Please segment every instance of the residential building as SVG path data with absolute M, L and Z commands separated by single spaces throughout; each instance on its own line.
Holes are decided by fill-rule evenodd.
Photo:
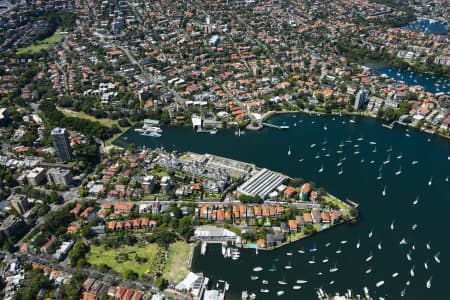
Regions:
M 70 186 L 72 183 L 72 176 L 71 171 L 67 169 L 57 168 L 51 168 L 46 172 L 47 181 L 52 184 L 62 185 L 66 187 Z
M 358 92 L 355 98 L 354 107 L 355 110 L 357 110 L 363 107 L 366 101 L 367 96 L 367 92 L 363 89 Z
M 41 184 L 44 180 L 45 178 L 45 169 L 41 167 L 37 167 L 28 172 L 28 173 L 26 176 L 27 181 L 29 185 L 37 186 Z
M 2 223 L 0 227 L 0 232 L 4 232 L 4 234 L 8 237 L 10 237 L 19 234 L 24 227 L 24 223 L 21 218 L 18 217 L 13 215 L 9 215 Z
M 144 194 L 149 194 L 153 193 L 155 185 L 155 183 L 154 176 L 147 176 L 143 178 L 142 186 L 143 188 Z
M 24 195 L 18 195 L 16 194 L 12 196 L 11 202 L 11 206 L 20 214 L 24 214 L 30 207 L 29 203 L 26 196 Z
M 163 176 L 161 179 L 160 185 L 161 189 L 161 193 L 165 195 L 167 195 L 170 190 L 171 186 L 171 181 L 169 176 Z
M 67 131 L 65 128 L 61 128 L 57 127 L 51 131 L 51 137 L 57 156 L 59 160 L 65 162 L 70 160 L 72 156 L 72 150 L 70 144 L 70 142 Z

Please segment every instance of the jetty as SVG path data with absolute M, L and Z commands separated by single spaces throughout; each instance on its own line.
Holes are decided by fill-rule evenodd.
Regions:
M 269 127 L 281 130 L 285 130 L 289 129 L 289 126 L 285 125 L 277 125 L 265 122 L 262 123 L 262 124 L 267 127 Z

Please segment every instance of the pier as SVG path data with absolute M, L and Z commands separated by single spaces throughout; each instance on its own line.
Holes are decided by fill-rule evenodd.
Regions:
M 285 125 L 277 125 L 269 123 L 263 122 L 262 124 L 267 127 L 269 127 L 281 130 L 285 130 L 289 129 L 289 126 Z

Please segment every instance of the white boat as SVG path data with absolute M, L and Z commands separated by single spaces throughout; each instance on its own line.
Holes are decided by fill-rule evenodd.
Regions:
M 373 235 L 373 230 L 371 230 L 368 236 L 370 239 Z
M 429 290 L 431 287 L 431 283 L 432 277 L 431 277 L 427 280 L 426 285 L 426 286 Z
M 342 253 L 342 251 L 340 247 L 337 251 L 336 249 L 336 254 L 338 254 Z
M 314 158 L 316 159 L 320 158 L 320 156 L 318 152 Z
M 337 167 L 340 167 L 342 164 L 342 157 L 338 163 L 337 162 Z
M 413 224 L 412 226 L 412 230 L 416 230 L 418 226 L 417 224 Z
M 408 261 L 412 261 L 411 253 L 409 251 L 406 255 Z
M 395 224 L 395 220 L 393 220 L 390 226 L 390 228 L 393 232 L 395 226 L 394 222 Z
M 301 286 L 295 285 L 293 287 L 294 290 L 298 290 L 301 289 Z
M 341 166 L 340 172 L 339 170 L 338 175 L 342 175 L 343 173 L 343 169 Z
M 289 262 L 289 263 L 286 267 L 285 265 L 285 269 L 292 269 L 293 268 L 290 261 Z
M 324 170 L 323 164 L 322 164 L 320 169 L 317 171 L 320 173 L 322 173 Z
M 376 145 L 376 142 L 374 141 L 370 141 L 370 144 L 375 145 Z
M 386 159 L 383 163 L 384 164 L 389 164 L 390 162 L 390 153 L 389 153 L 387 158 Z
M 304 160 L 304 158 L 302 158 L 298 160 L 300 161 L 298 162 L 303 162 Z
M 263 293 L 267 293 L 270 291 L 267 289 L 260 289 L 260 292 Z
M 331 244 L 332 243 L 328 242 L 325 244 L 325 247 L 329 247 Z
M 287 282 L 283 280 L 281 280 L 277 282 L 279 283 L 277 284 L 283 285 L 287 285 Z
M 401 165 L 399 169 L 395 174 L 396 176 L 400 175 L 402 172 Z
M 288 156 L 292 155 L 291 154 L 291 150 L 290 145 L 288 151 Z
M 284 291 L 280 291 L 282 290 L 278 291 L 277 292 L 277 296 L 281 296 L 284 295 Z
M 315 262 L 314 255 L 311 260 L 308 261 L 309 264 L 315 264 Z
M 333 273 L 339 270 L 335 264 L 333 268 L 330 268 L 330 271 L 329 269 L 330 273 Z
M 364 292 L 366 299 L 370 299 L 369 291 L 367 287 L 364 287 Z
M 335 284 L 334 283 L 334 280 L 333 280 L 328 283 L 331 285 Z
M 404 245 L 408 243 L 407 242 L 405 238 L 404 238 L 400 241 L 400 245 Z
M 364 139 L 362 136 L 357 139 L 359 141 L 363 141 Z
M 370 268 L 366 270 L 365 273 L 368 274 L 372 272 L 372 269 Z
M 440 252 L 436 253 L 434 256 L 434 260 L 438 263 L 440 263 L 440 257 L 439 259 Z
M 419 201 L 419 197 L 418 195 L 414 201 L 413 200 L 413 205 L 417 205 L 417 204 Z
M 327 130 L 327 126 L 325 124 L 324 126 L 324 130 L 326 131 Z
M 382 248 L 381 242 L 380 243 L 379 242 L 377 246 L 380 251 Z
M 259 272 L 263 270 L 263 268 L 261 267 L 257 267 L 253 268 L 254 273 L 255 272 Z
M 382 196 L 386 196 L 386 186 L 384 186 L 384 188 L 382 192 Z
M 288 256 L 292 256 L 294 254 L 291 252 L 287 252 L 286 255 Z
M 371 151 L 374 153 L 376 153 L 377 152 L 377 148 L 376 147 Z
M 370 255 L 366 258 L 366 262 L 367 262 L 371 261 L 373 257 L 372 253 L 370 253 Z
M 311 144 L 310 147 L 311 148 L 315 147 L 317 145 L 315 144 Z
M 445 178 L 445 182 L 448 182 L 449 181 L 449 177 L 448 176 Z
M 257 280 L 258 278 L 258 276 L 251 276 L 250 279 L 253 280 Z
M 400 274 L 396 272 L 392 274 L 392 277 L 395 278 Z
M 397 159 L 401 159 L 403 155 L 402 154 L 401 152 L 397 157 Z
M 269 284 L 269 281 L 267 280 L 262 280 L 262 284 L 267 285 Z
M 414 165 L 418 164 L 418 161 L 414 160 L 414 162 L 413 160 L 411 164 Z
M 415 275 L 414 271 L 415 267 L 414 265 L 410 270 L 410 273 L 411 277 L 414 277 Z
M 426 247 L 429 251 L 431 249 L 430 242 L 427 242 L 426 245 Z
M 406 286 L 409 286 L 410 285 L 410 281 L 409 280 L 406 282 Z
M 347 242 L 347 240 L 343 240 L 339 242 L 342 244 L 346 244 Z
M 434 177 L 431 177 L 428 182 L 428 186 L 431 186 L 432 184 L 432 178 Z
M 302 249 L 301 249 L 297 251 L 301 254 L 304 254 L 306 252 Z
M 300 284 L 304 284 L 308 282 L 307 280 L 297 280 L 296 283 Z
M 428 269 L 428 263 L 426 262 L 424 262 L 424 267 L 427 271 Z
M 321 263 L 325 263 L 329 261 L 327 257 L 321 261 L 323 262 Z
M 402 298 L 403 297 L 406 295 L 406 289 L 403 289 L 400 294 Z
M 359 249 L 360 247 L 360 241 L 358 241 L 356 245 L 356 248 Z
M 382 286 L 383 284 L 384 286 L 384 281 L 380 281 L 376 283 L 376 286 L 377 288 Z

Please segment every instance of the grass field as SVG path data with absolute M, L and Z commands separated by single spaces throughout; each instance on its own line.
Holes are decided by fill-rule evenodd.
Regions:
M 59 43 L 64 37 L 67 33 L 55 33 L 55 34 L 41 41 L 38 41 L 34 44 L 17 50 L 17 54 L 30 54 L 37 53 L 50 47 L 51 45 Z
M 132 270 L 141 276 L 147 271 L 148 271 L 152 261 L 156 254 L 158 247 L 156 244 L 149 244 L 142 247 L 137 246 L 129 247 L 128 246 L 116 249 L 109 249 L 107 250 L 102 247 L 91 246 L 91 250 L 87 257 L 88 262 L 93 265 L 98 265 L 105 264 L 115 271 L 123 274 L 128 269 Z M 118 255 L 123 256 L 128 254 L 128 260 L 124 260 L 123 262 L 119 262 L 115 259 Z M 148 262 L 140 263 L 135 260 L 136 255 L 142 258 L 146 258 Z
M 189 263 L 190 261 L 190 256 L 193 254 L 194 244 L 188 244 L 184 242 L 176 242 L 170 246 L 169 251 L 168 260 L 164 270 L 163 277 L 172 282 L 177 282 L 181 280 L 189 273 L 190 269 Z
M 107 127 L 111 127 L 115 125 L 119 126 L 117 120 L 113 120 L 108 118 L 98 118 L 98 119 L 93 116 L 87 114 L 83 112 L 78 112 L 63 108 L 58 107 L 58 110 L 62 112 L 65 116 L 71 117 L 75 117 L 89 120 L 94 122 L 98 122 L 103 125 Z

